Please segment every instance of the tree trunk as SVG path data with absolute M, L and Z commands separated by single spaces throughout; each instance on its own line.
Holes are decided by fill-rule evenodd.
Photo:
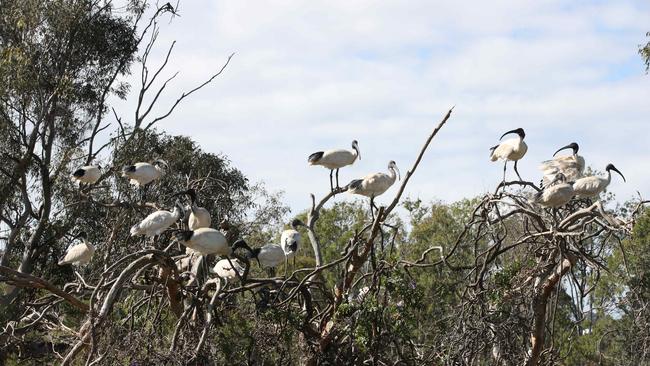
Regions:
M 526 364 L 530 366 L 538 365 L 540 355 L 544 345 L 547 307 L 548 301 L 553 291 L 559 283 L 561 279 L 571 268 L 575 264 L 576 258 L 572 255 L 569 256 L 563 260 L 552 274 L 548 276 L 538 294 L 535 296 L 533 304 L 534 316 L 534 323 L 531 335 L 531 348 L 529 358 Z

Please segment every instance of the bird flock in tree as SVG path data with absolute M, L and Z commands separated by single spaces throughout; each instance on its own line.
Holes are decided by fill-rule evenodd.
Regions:
M 186 247 L 187 257 L 178 262 L 179 270 L 184 271 L 191 269 L 194 256 L 216 255 L 222 257 L 209 272 L 230 281 L 242 275 L 244 268 L 238 260 L 231 257 L 237 249 L 247 250 L 247 258 L 256 260 L 261 268 L 268 270 L 270 275 L 274 275 L 274 269 L 284 263 L 286 269 L 288 260 L 293 258 L 295 267 L 295 257 L 300 247 L 301 235 L 297 228 L 306 225 L 298 219 L 292 220 L 291 229 L 282 231 L 279 244 L 270 243 L 253 249 L 242 238 L 231 244 L 222 230 L 211 228 L 212 219 L 208 210 L 199 206 L 196 189 L 191 188 L 174 194 L 170 197 L 187 196 L 191 201 L 185 208 L 177 198 L 172 211 L 158 209 L 130 228 L 130 236 L 142 236 L 154 239 L 170 229 L 175 239 Z M 597 197 L 607 188 L 611 181 L 611 170 L 615 171 L 625 180 L 623 174 L 611 163 L 606 166 L 607 177 L 584 176 L 585 160 L 579 154 L 579 145 L 574 142 L 557 150 L 552 159 L 542 162 L 539 168 L 543 174 L 538 191 L 530 201 L 549 208 L 558 209 L 574 199 L 589 199 Z M 335 149 L 315 152 L 308 157 L 308 165 L 321 165 L 330 170 L 330 189 L 364 196 L 370 198 L 370 213 L 378 210 L 373 200 L 388 190 L 401 175 L 394 160 L 388 163 L 388 173 L 380 172 L 366 175 L 362 178 L 353 180 L 343 187 L 339 186 L 339 170 L 360 160 L 360 151 L 358 141 L 354 140 L 351 145 L 353 150 Z M 505 182 L 508 161 L 513 161 L 515 174 L 522 181 L 516 165 L 526 154 L 528 147 L 524 140 L 526 133 L 521 127 L 502 134 L 500 140 L 510 133 L 518 136 L 503 141 L 491 148 L 490 161 L 504 160 L 503 181 Z M 168 164 L 159 158 L 151 163 L 139 162 L 122 168 L 122 176 L 128 178 L 131 184 L 141 189 L 141 198 L 145 200 L 147 187 L 163 176 Z M 81 239 L 81 243 L 71 246 L 58 264 L 83 265 L 89 263 L 95 251 L 95 247 L 88 240 L 85 232 L 80 232 L 74 237 Z M 101 165 L 89 165 L 77 169 L 72 175 L 72 179 L 82 185 L 93 185 L 101 178 Z M 171 228 L 188 212 L 186 223 L 182 222 L 178 228 Z M 573 154 L 557 156 L 560 151 L 571 149 Z
M 615 171 L 625 180 L 623 174 L 611 163 L 606 166 L 607 177 L 591 176 L 584 176 L 585 162 L 584 158 L 578 154 L 580 146 L 574 142 L 557 150 L 553 155 L 553 159 L 542 162 L 539 168 L 543 174 L 540 185 L 540 189 L 533 198 L 533 202 L 549 208 L 558 208 L 565 205 L 575 198 L 589 199 L 598 197 L 609 185 L 611 181 L 611 170 Z M 515 133 L 519 136 L 504 141 L 490 149 L 492 161 L 504 160 L 504 180 L 505 182 L 507 161 L 514 161 L 514 170 L 518 177 L 522 180 L 517 169 L 517 163 L 526 154 L 528 147 L 524 141 L 525 133 L 521 127 L 507 132 L 500 137 L 502 138 L 508 134 Z M 572 149 L 573 153 L 570 155 L 556 156 L 561 150 Z

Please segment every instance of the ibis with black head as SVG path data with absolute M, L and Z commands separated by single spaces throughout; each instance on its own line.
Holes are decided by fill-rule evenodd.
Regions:
M 190 207 L 190 212 L 188 220 L 188 226 L 190 230 L 210 227 L 211 223 L 211 216 L 208 210 L 203 207 L 200 207 L 197 202 L 197 194 L 195 188 L 189 188 L 188 190 L 179 192 L 172 196 L 176 196 L 184 194 L 188 196 L 191 202 Z
M 557 208 L 563 206 L 569 202 L 570 202 L 574 195 L 574 192 L 572 184 L 567 182 L 565 175 L 562 172 L 555 174 L 554 178 L 543 190 L 538 192 L 534 197 L 534 202 L 546 207 L 553 208 Z
M 357 140 L 352 140 L 352 150 L 340 149 L 333 149 L 325 151 L 319 151 L 312 154 L 308 157 L 308 165 L 320 165 L 330 170 L 330 187 L 333 192 L 334 189 L 332 178 L 333 172 L 336 171 L 336 187 L 339 188 L 339 169 L 352 164 L 358 159 L 360 160 L 360 152 Z
M 573 183 L 573 189 L 577 197 L 582 198 L 590 198 L 598 196 L 608 187 L 611 182 L 611 171 L 614 171 L 622 177 L 624 182 L 627 181 L 623 175 L 614 165 L 610 163 L 605 168 L 607 175 L 606 177 L 590 176 L 584 177 L 577 180 Z
M 86 232 L 80 232 L 75 238 L 81 238 L 81 243 L 72 246 L 68 248 L 65 255 L 59 260 L 58 265 L 62 266 L 67 264 L 78 265 L 83 265 L 89 263 L 93 256 L 95 251 L 95 247 L 88 241 Z
M 131 236 L 140 236 L 153 237 L 161 234 L 181 218 L 183 209 L 179 202 L 177 201 L 173 210 L 174 211 L 160 210 L 156 211 L 150 214 L 138 224 L 131 227 L 130 232 Z
M 351 181 L 347 186 L 347 191 L 353 194 L 362 195 L 370 198 L 370 202 L 371 210 L 376 207 L 374 203 L 374 199 L 385 192 L 394 184 L 396 180 L 401 178 L 400 173 L 395 161 L 390 161 L 388 165 L 388 173 L 380 172 L 367 175 L 365 177 Z
M 74 171 L 71 177 L 72 180 L 81 184 L 85 184 L 90 185 L 94 184 L 98 181 L 101 176 L 101 172 L 102 168 L 101 165 L 89 165 L 81 167 Z
M 520 181 L 522 179 L 517 168 L 517 163 L 526 154 L 528 147 L 524 140 L 526 134 L 522 127 L 512 130 L 505 133 L 501 136 L 500 140 L 508 134 L 517 134 L 517 137 L 508 139 L 489 149 L 491 150 L 490 160 L 494 162 L 495 161 L 500 160 L 504 161 L 504 169 L 503 180 L 505 181 L 507 162 L 510 161 L 514 161 L 514 169 Z
M 572 143 L 560 148 L 553 154 L 554 158 L 550 160 L 545 161 L 540 164 L 539 169 L 543 172 L 543 176 L 541 184 L 542 188 L 545 187 L 555 180 L 555 177 L 558 173 L 562 173 L 565 177 L 567 182 L 574 182 L 583 177 L 583 173 L 585 168 L 585 161 L 583 157 L 578 155 L 579 149 L 579 145 L 575 142 Z M 561 151 L 566 150 L 567 149 L 572 149 L 572 155 L 567 155 L 555 156 Z

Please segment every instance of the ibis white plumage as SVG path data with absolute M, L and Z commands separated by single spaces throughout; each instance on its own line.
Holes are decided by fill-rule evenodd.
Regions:
M 565 177 L 567 182 L 574 182 L 579 179 L 582 178 L 585 167 L 585 161 L 583 157 L 578 155 L 579 149 L 579 145 L 574 142 L 559 149 L 553 154 L 554 158 L 553 159 L 542 162 L 539 168 L 543 173 L 542 183 L 542 187 L 545 187 L 551 183 L 555 178 L 555 174 L 562 173 Z M 573 153 L 569 155 L 556 156 L 560 151 L 571 148 Z
M 172 212 L 165 210 L 159 210 L 150 214 L 138 224 L 132 226 L 130 232 L 131 236 L 144 236 L 151 237 L 159 235 L 176 222 L 178 221 L 182 214 L 182 209 L 177 202 Z
M 184 230 L 176 232 L 175 237 L 185 246 L 192 249 L 202 255 L 211 255 L 228 256 L 232 254 L 235 249 L 242 247 L 250 251 L 250 249 L 243 240 L 239 240 L 232 245 L 234 246 L 229 246 L 227 239 L 223 233 L 215 229 L 209 228 L 200 228 L 195 230 Z
M 601 193 L 607 188 L 611 181 L 611 172 L 612 170 L 616 172 L 626 181 L 624 175 L 611 163 L 606 166 L 607 177 L 590 176 L 581 178 L 577 180 L 573 183 L 574 194 L 580 198 L 589 198 L 598 196 Z
M 301 233 L 297 230 L 299 226 L 306 226 L 302 221 L 298 219 L 294 219 L 291 224 L 292 228 L 285 230 L 281 233 L 281 237 L 280 242 L 283 250 L 288 259 L 293 258 L 296 254 L 300 246 L 301 238 Z
M 374 198 L 382 194 L 392 186 L 397 178 L 400 177 L 400 172 L 396 165 L 395 161 L 390 161 L 388 165 L 388 173 L 381 172 L 367 175 L 361 179 L 352 180 L 348 185 L 348 192 L 355 194 L 362 195 L 370 198 L 371 209 L 376 207 L 374 204 Z
M 82 242 L 68 248 L 65 255 L 58 263 L 58 265 L 65 265 L 67 264 L 80 265 L 89 263 L 93 256 L 95 251 L 95 247 L 87 240 L 87 236 L 85 232 L 82 232 L 77 235 L 77 238 L 81 238 Z
M 163 166 L 168 166 L 165 160 L 158 159 L 151 163 L 143 162 L 139 162 L 132 165 L 124 166 L 122 170 L 122 175 L 130 179 L 130 183 L 138 187 L 143 187 L 160 178 L 163 173 Z
M 101 176 L 101 169 L 102 169 L 100 165 L 89 165 L 78 168 L 71 176 L 71 179 L 74 181 L 85 184 L 92 184 L 96 183 Z
M 566 178 L 563 173 L 558 173 L 554 175 L 554 180 L 549 183 L 544 189 L 536 194 L 533 201 L 545 207 L 555 208 L 560 207 L 570 202 L 574 195 L 574 192 L 572 184 L 566 182 Z
M 274 268 L 281 264 L 285 262 L 286 258 L 285 252 L 280 245 L 274 244 L 267 244 L 261 247 L 253 249 L 252 250 L 250 257 L 256 259 L 262 268 Z
M 336 170 L 336 186 L 339 187 L 339 181 L 338 176 L 340 168 L 353 164 L 358 158 L 360 161 L 360 152 L 357 140 L 352 140 L 352 151 L 344 149 L 333 149 L 325 151 L 319 151 L 312 154 L 308 157 L 308 165 L 320 165 L 330 170 L 330 186 L 331 190 L 334 190 L 332 179 L 333 172 Z
M 239 276 L 243 276 L 244 272 L 244 266 L 236 259 L 220 259 L 210 271 L 218 276 L 227 280 L 231 280 L 235 279 Z
M 189 189 L 178 193 L 174 195 L 185 194 L 189 196 L 191 201 L 190 209 L 190 213 L 188 219 L 188 226 L 191 231 L 196 229 L 210 227 L 211 223 L 211 216 L 208 210 L 203 207 L 198 206 L 197 201 L 197 195 L 195 189 L 191 188 Z
M 524 141 L 525 133 L 521 127 L 507 132 L 502 135 L 500 139 L 509 134 L 514 133 L 518 135 L 518 137 L 505 140 L 500 143 L 500 144 L 490 148 L 491 153 L 490 160 L 494 162 L 495 161 L 500 160 L 504 161 L 504 182 L 505 180 L 507 161 L 514 161 L 514 169 L 519 179 L 522 180 L 517 168 L 518 161 L 526 154 L 528 147 Z

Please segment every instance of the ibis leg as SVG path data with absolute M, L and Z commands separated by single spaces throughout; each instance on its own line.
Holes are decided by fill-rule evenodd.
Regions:
M 156 244 L 157 241 L 159 237 L 159 235 L 155 235 L 150 238 L 151 240 L 151 249 L 157 249 L 155 244 Z
M 503 176 L 503 182 L 507 181 L 506 180 L 506 175 L 507 159 L 504 163 Z
M 147 196 L 148 191 L 150 183 L 146 185 L 145 184 L 142 191 L 142 195 L 141 199 L 142 203 L 146 202 Z
M 336 187 L 338 190 L 339 186 L 339 169 L 336 169 Z
M 207 262 L 208 258 L 207 256 L 203 256 L 201 257 L 202 265 L 202 270 L 201 281 L 198 283 L 203 284 L 207 280 L 208 276 L 208 266 Z
M 330 170 L 330 187 L 331 191 L 334 191 L 333 184 L 333 170 Z
M 556 227 L 558 223 L 558 219 L 557 216 L 558 212 L 558 208 L 554 207 L 552 210 L 553 222 L 554 222 L 553 226 Z
M 235 273 L 235 277 L 238 278 L 243 284 L 242 277 L 243 273 L 239 273 L 241 272 L 234 266 L 233 262 L 230 257 L 231 256 L 226 256 L 226 258 L 228 262 L 230 267 L 233 271 Z
M 522 181 L 522 179 L 517 169 L 517 165 L 518 161 L 515 161 L 514 165 L 514 169 L 520 181 Z
M 288 264 L 288 260 L 285 254 L 284 267 L 284 277 L 286 280 L 287 276 Z
M 374 210 L 377 210 L 378 212 L 378 208 L 374 203 L 374 197 L 371 197 L 370 202 L 370 207 L 372 220 L 374 221 L 375 217 L 374 214 Z

